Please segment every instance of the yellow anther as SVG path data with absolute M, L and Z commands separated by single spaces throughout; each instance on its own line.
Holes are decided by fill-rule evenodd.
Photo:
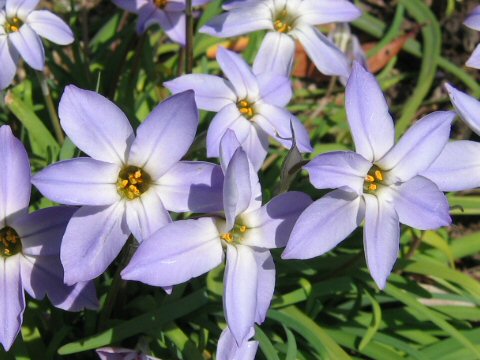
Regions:
M 295 18 L 284 9 L 276 15 L 276 19 L 273 24 L 275 30 L 281 33 L 286 33 L 292 31 L 295 22 Z
M 247 227 L 244 225 L 243 225 L 239 227 L 240 232 L 244 233 L 245 231 L 246 233 Z
M 370 184 L 368 188 L 370 191 L 375 191 L 377 189 L 377 185 L 375 184 Z
M 18 32 L 23 24 L 23 23 L 19 18 L 15 17 L 8 19 L 7 20 L 5 23 L 5 29 L 7 32 L 8 33 L 14 32 Z
M 221 238 L 226 241 L 230 243 L 233 242 L 233 235 L 230 233 L 225 233 L 221 235 Z
M 140 192 L 139 190 L 136 186 L 132 184 L 132 185 L 129 186 L 129 189 L 133 194 L 138 196 L 139 194 L 140 196 Z
M 121 170 L 118 176 L 117 187 L 117 191 L 124 197 L 131 200 L 136 198 L 142 195 L 146 191 L 147 191 L 151 183 L 151 179 L 149 175 L 139 168 L 134 166 L 128 166 Z
M 289 32 L 292 30 L 292 26 L 291 26 L 288 24 L 284 23 L 280 20 L 276 20 L 274 26 L 275 26 L 275 30 L 281 33 L 284 33 Z
M 155 0 L 154 2 L 157 7 L 161 9 L 165 8 L 165 7 L 167 4 L 168 0 Z
M 371 175 L 367 175 L 365 178 L 366 181 L 369 182 L 374 182 L 375 180 L 375 178 Z
M 246 115 L 250 117 L 253 116 L 253 109 L 250 107 L 246 108 L 248 107 L 242 107 L 244 108 L 240 108 L 239 110 L 241 114 Z
M 249 102 L 250 101 L 244 99 L 237 102 L 237 106 L 239 110 L 239 112 L 247 118 L 249 119 L 253 117 L 255 114 L 253 106 L 253 104 Z
M 376 170 L 375 172 L 375 176 L 377 180 L 382 181 L 383 179 L 383 175 L 381 171 L 380 170 Z

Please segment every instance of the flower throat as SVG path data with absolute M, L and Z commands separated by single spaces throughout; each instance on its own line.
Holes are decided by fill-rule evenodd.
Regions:
M 20 238 L 16 231 L 12 228 L 7 226 L 0 230 L 0 255 L 4 257 L 9 257 L 17 254 L 21 252 L 22 246 Z
M 121 170 L 118 176 L 117 185 L 117 190 L 122 197 L 132 200 L 139 197 L 148 190 L 151 184 L 151 176 L 142 169 L 138 167 L 134 166 L 128 166 Z
M 274 27 L 275 30 L 281 33 L 287 33 L 291 31 L 292 31 L 295 26 L 295 17 L 290 14 L 286 9 L 283 9 L 283 10 L 277 13 L 275 17 L 275 19 L 273 23 Z
M 12 17 L 14 18 L 7 19 L 4 26 L 5 30 L 7 34 L 9 33 L 18 32 L 23 24 L 23 22 L 17 17 Z

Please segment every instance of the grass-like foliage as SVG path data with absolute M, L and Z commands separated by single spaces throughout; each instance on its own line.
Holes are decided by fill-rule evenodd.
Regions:
M 447 193 L 453 225 L 435 230 L 417 230 L 401 223 L 399 256 L 384 289 L 378 288 L 367 267 L 363 240 L 364 222 L 334 249 L 318 257 L 306 260 L 285 260 L 281 258 L 283 249 L 271 249 L 276 269 L 275 291 L 265 321 L 255 325 L 254 340 L 260 344 L 255 359 L 279 360 L 340 359 L 378 359 L 455 360 L 480 359 L 480 226 L 480 194 L 477 189 Z M 267 30 L 224 39 L 198 32 L 200 28 L 223 12 L 221 0 L 194 7 L 184 26 L 194 28 L 184 47 L 156 24 L 141 34 L 137 33 L 137 16 L 121 9 L 109 0 L 41 1 L 39 8 L 47 8 L 61 17 L 73 30 L 75 41 L 66 47 L 45 40 L 46 69 L 42 72 L 33 69 L 21 60 L 13 83 L 0 93 L 0 125 L 8 125 L 27 150 L 33 175 L 59 161 L 86 156 L 59 126 L 58 105 L 66 87 L 70 85 L 97 92 L 118 105 L 136 130 L 157 105 L 172 94 L 163 84 L 187 73 L 224 76 L 216 58 L 219 44 L 238 53 L 252 66 Z M 131 235 L 115 261 L 94 282 L 99 300 L 99 309 L 68 312 L 54 307 L 48 298 L 37 300 L 27 295 L 21 330 L 8 353 L 0 347 L 0 359 L 97 359 L 96 349 L 107 347 L 134 349 L 160 359 L 215 360 L 220 335 L 227 325 L 222 302 L 225 266 L 221 265 L 206 274 L 174 287 L 170 295 L 161 288 L 122 279 L 121 274 L 140 245 Z M 478 39 L 478 33 L 462 25 L 475 2 L 406 0 L 392 1 L 355 0 L 363 15 L 350 24 L 387 99 L 398 140 L 420 117 L 437 110 L 453 110 L 444 82 L 448 82 L 476 98 L 480 96 L 479 72 L 465 65 Z M 296 145 L 290 150 L 270 137 L 268 153 L 258 172 L 264 203 L 287 191 L 302 191 L 316 201 L 328 192 L 317 189 L 309 182 L 309 174 L 302 167 L 318 155 L 333 151 L 355 150 L 345 108 L 345 79 L 320 74 L 301 46 L 297 46 L 296 61 L 292 77 L 293 96 L 287 109 L 299 119 L 309 134 L 313 152 L 301 152 Z M 207 157 L 207 130 L 216 113 L 202 109 L 196 136 L 184 159 L 220 163 L 218 159 Z M 450 141 L 464 140 L 479 141 L 477 137 L 458 116 L 452 127 Z M 30 212 L 56 205 L 33 186 Z M 173 221 L 193 219 L 204 215 L 171 212 Z M 341 27 L 338 23 L 316 27 L 325 34 Z M 239 107 L 248 118 L 255 115 L 245 100 Z M 290 23 L 282 18 L 276 30 L 285 32 Z M 480 166 L 470 168 L 472 175 L 479 179 Z M 223 233 L 223 246 L 231 240 Z M 98 116 L 97 123 L 112 120 Z

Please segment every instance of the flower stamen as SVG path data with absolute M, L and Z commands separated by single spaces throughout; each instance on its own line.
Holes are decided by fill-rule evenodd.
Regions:
M 244 235 L 247 231 L 248 230 L 247 226 L 238 224 L 235 224 L 233 228 L 230 232 L 225 233 L 221 233 L 220 238 L 230 244 L 239 244 L 242 242 Z
M 168 0 L 155 0 L 154 2 L 156 7 L 160 9 L 164 9 L 166 7 Z
M 233 243 L 234 238 L 233 237 L 232 233 L 229 232 L 229 233 L 220 234 L 222 235 L 220 237 L 224 240 L 229 243 Z
M 365 177 L 364 187 L 364 191 L 369 192 L 375 192 L 382 183 L 384 179 L 384 176 L 382 172 L 378 167 L 374 166 L 373 166 Z
M 244 99 L 245 100 L 242 100 L 237 103 L 237 106 L 241 114 L 245 116 L 246 118 L 250 120 L 255 114 L 254 107 L 253 109 L 253 104 L 248 101 Z
M 5 30 L 7 33 L 18 32 L 23 24 L 23 22 L 17 17 L 12 17 L 14 18 L 7 19 L 7 21 L 5 23 Z
M 128 166 L 120 171 L 117 182 L 117 190 L 120 194 L 122 196 L 130 200 L 140 197 L 143 193 L 147 191 L 150 186 L 151 182 L 151 177 L 144 171 L 140 168 L 133 166 Z
M 284 9 L 278 13 L 273 24 L 275 30 L 281 33 L 287 33 L 293 30 L 295 24 L 294 23 L 295 21 L 293 17 L 288 13 L 286 9 Z
M 0 255 L 4 257 L 9 257 L 17 254 L 22 251 L 22 246 L 20 238 L 16 231 L 10 227 L 5 227 L 0 230 Z

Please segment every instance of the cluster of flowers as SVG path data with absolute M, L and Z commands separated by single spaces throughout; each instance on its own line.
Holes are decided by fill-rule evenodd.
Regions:
M 471 170 L 479 165 L 480 144 L 466 140 L 448 143 L 454 112 L 437 111 L 416 122 L 395 145 L 394 123 L 376 78 L 355 61 L 352 68 L 346 56 L 314 26 L 325 23 L 350 21 L 360 16 L 360 11 L 348 1 L 284 0 L 236 0 L 224 6 L 227 11 L 201 29 L 205 33 L 226 38 L 257 30 L 268 30 L 252 68 L 234 52 L 219 48 L 217 59 L 227 79 L 209 75 L 185 75 L 164 84 L 175 94 L 157 106 L 135 132 L 119 107 L 99 94 L 68 85 L 58 105 L 62 128 L 75 145 L 88 156 L 54 163 L 31 178 L 28 154 L 7 125 L 0 128 L 0 216 L 1 304 L 0 319 L 3 324 L 0 340 L 7 350 L 18 333 L 25 304 L 23 289 L 36 299 L 47 295 L 55 306 L 72 310 L 97 306 L 92 280 L 102 274 L 117 256 L 132 233 L 141 245 L 121 274 L 123 278 L 161 287 L 169 293 L 173 286 L 206 273 L 226 261 L 224 281 L 224 309 L 228 325 L 218 343 L 217 359 L 253 359 L 259 343 L 252 341 L 255 325 L 264 321 L 275 287 L 275 266 L 269 249 L 284 247 L 283 259 L 308 259 L 328 252 L 364 222 L 364 242 L 368 267 L 379 288 L 384 288 L 399 251 L 400 223 L 424 230 L 450 225 L 449 206 L 443 191 L 454 191 L 480 187 L 480 175 Z M 308 133 L 299 120 L 285 108 L 292 96 L 290 78 L 296 39 L 301 42 L 317 67 L 326 74 L 347 77 L 346 110 L 356 152 L 343 151 L 320 154 L 304 167 L 316 189 L 336 189 L 314 202 L 302 192 L 285 192 L 262 206 L 262 192 L 257 173 L 266 157 L 270 137 L 288 148 L 295 146 L 302 152 L 312 151 Z M 61 44 L 73 41 L 67 25 L 48 11 L 33 11 L 38 1 L 7 0 L 0 12 L 0 57 L 12 60 L 0 74 L 1 86 L 11 83 L 19 54 L 34 68 L 44 68 L 43 49 L 36 33 Z M 114 1 L 140 15 L 139 32 L 155 22 L 160 23 L 172 40 L 184 43 L 184 1 Z M 207 157 L 219 158 L 220 164 L 182 160 L 194 140 L 198 124 L 198 108 L 218 112 L 209 127 L 207 138 Z M 461 117 L 480 135 L 480 121 L 474 118 L 480 102 L 447 85 L 453 103 Z M 53 207 L 28 214 L 31 181 L 46 198 L 70 207 Z M 172 221 L 169 211 L 201 213 L 196 219 Z M 478 18 L 468 23 L 479 28 Z

